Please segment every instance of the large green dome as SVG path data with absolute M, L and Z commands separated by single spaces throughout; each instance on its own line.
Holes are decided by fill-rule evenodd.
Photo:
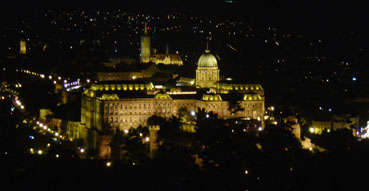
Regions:
M 212 67 L 218 67 L 216 58 L 212 53 L 211 55 L 210 50 L 206 50 L 204 54 L 201 55 L 198 61 L 198 67 L 207 67 L 205 68 Z

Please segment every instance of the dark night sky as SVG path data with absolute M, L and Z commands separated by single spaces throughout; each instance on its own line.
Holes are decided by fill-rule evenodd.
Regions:
M 334 3 L 319 1 L 265 0 L 238 0 L 237 4 L 233 5 L 227 5 L 221 0 L 208 1 L 200 0 L 196 1 L 192 0 L 161 0 L 153 1 L 133 0 L 129 1 L 125 0 L 116 1 L 110 0 L 101 1 L 93 0 L 77 0 L 73 1 L 69 0 L 63 1 L 44 1 L 40 0 L 28 1 L 22 0 L 20 1 L 14 1 L 0 8 L 2 21 L 8 21 L 16 16 L 30 12 L 41 10 L 45 8 L 100 8 L 116 8 L 127 9 L 133 11 L 138 11 L 151 12 L 155 10 L 160 13 L 170 10 L 178 10 L 199 15 L 207 15 L 219 17 L 232 16 L 244 19 L 254 24 L 258 23 L 280 25 L 289 29 L 315 31 L 327 30 L 334 31 L 357 31 L 368 30 L 368 26 L 366 20 L 369 16 L 369 12 L 363 4 L 356 3 L 352 1 L 337 1 Z

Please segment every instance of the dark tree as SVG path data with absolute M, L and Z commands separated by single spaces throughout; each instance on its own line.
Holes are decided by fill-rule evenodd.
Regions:
M 231 113 L 233 115 L 237 113 L 238 112 L 244 111 L 244 109 L 241 105 L 242 100 L 243 102 L 243 97 L 244 95 L 239 93 L 236 91 L 230 91 L 228 95 L 224 96 L 229 105 L 228 109 Z

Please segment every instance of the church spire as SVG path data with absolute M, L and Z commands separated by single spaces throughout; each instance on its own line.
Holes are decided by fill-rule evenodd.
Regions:
M 147 23 L 145 21 L 144 34 L 145 35 L 147 35 Z
M 167 42 L 166 47 L 165 54 L 168 55 L 169 53 L 169 44 Z
M 206 48 L 205 52 L 208 53 L 210 53 L 208 40 L 207 38 L 206 43 Z

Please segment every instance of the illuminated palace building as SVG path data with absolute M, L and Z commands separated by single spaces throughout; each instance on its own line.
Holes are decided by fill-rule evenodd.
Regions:
M 263 127 L 262 120 L 264 116 L 264 91 L 260 84 L 241 84 L 230 81 L 220 81 L 218 65 L 215 56 L 207 49 L 204 54 L 199 58 L 196 74 L 196 79 L 184 78 L 177 78 L 176 86 L 171 87 L 167 87 L 163 84 L 155 84 L 147 79 L 139 79 L 123 81 L 107 81 L 94 84 L 83 93 L 82 100 L 81 122 L 88 128 L 95 128 L 98 130 L 103 130 L 103 126 L 109 126 L 109 128 L 118 128 L 122 130 L 141 125 L 145 126 L 148 118 L 153 115 L 168 117 L 173 116 L 178 116 L 178 112 L 181 108 L 185 108 L 189 111 L 195 111 L 199 108 L 217 113 L 220 118 L 239 118 L 259 120 Z M 232 114 L 229 110 L 227 98 L 229 91 L 236 91 L 242 94 L 241 105 L 245 110 Z
M 164 117 L 179 116 L 179 111 L 183 110 L 193 114 L 200 108 L 208 112 L 213 112 L 217 114 L 219 118 L 229 119 L 236 118 L 252 122 L 257 125 L 259 129 L 264 127 L 264 91 L 260 84 L 247 84 L 239 83 L 229 80 L 221 80 L 219 77 L 220 72 L 216 58 L 207 48 L 198 60 L 195 79 L 182 77 L 174 74 L 166 81 L 158 81 L 154 76 L 146 78 L 133 77 L 129 80 L 111 81 L 101 81 L 92 85 L 84 91 L 82 97 L 81 120 L 81 124 L 86 130 L 93 129 L 98 132 L 109 131 L 113 132 L 118 129 L 122 131 L 140 126 L 146 126 L 148 118 L 154 115 Z M 229 107 L 229 100 L 233 99 L 234 92 L 237 92 L 239 103 L 244 110 L 236 112 L 230 112 Z M 147 55 L 141 53 L 141 60 L 147 59 Z M 80 138 L 84 137 L 80 134 Z

